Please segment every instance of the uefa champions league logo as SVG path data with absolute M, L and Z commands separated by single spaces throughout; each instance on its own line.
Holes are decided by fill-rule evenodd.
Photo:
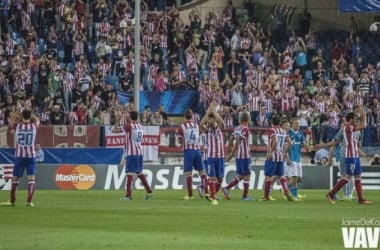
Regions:
M 361 218 L 359 219 L 342 219 L 342 236 L 343 240 L 344 248 L 370 248 L 375 249 L 379 248 L 380 223 L 380 219 L 373 219 Z

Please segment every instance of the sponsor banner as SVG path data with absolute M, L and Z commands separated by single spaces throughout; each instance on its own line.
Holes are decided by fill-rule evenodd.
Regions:
M 36 174 L 36 181 L 38 189 L 84 190 L 93 189 L 116 190 L 124 190 L 125 186 L 125 170 L 122 166 L 115 164 L 38 164 Z M 143 171 L 153 189 L 174 189 L 179 190 L 186 189 L 185 178 L 183 174 L 183 166 L 177 165 L 145 165 Z M 303 168 L 304 176 L 301 188 L 310 189 L 329 189 L 330 169 L 325 167 L 320 167 L 308 166 Z M 250 189 L 260 190 L 259 193 L 253 193 L 252 196 L 261 195 L 265 177 L 263 167 L 252 167 L 250 185 Z M 227 164 L 225 170 L 225 177 L 223 183 L 224 186 L 235 178 L 235 165 L 231 164 Z M 194 190 L 201 182 L 199 175 L 194 172 L 193 185 Z M 145 189 L 136 177 L 132 188 L 141 190 Z M 27 178 L 21 178 L 20 189 L 27 189 Z M 243 189 L 243 181 L 237 185 L 237 189 Z M 273 189 L 280 189 L 280 184 L 276 183 Z
M 100 126 L 82 126 L 60 125 L 54 125 L 56 126 L 49 125 L 43 126 L 43 125 L 39 128 L 37 136 L 36 142 L 40 143 L 42 147 L 62 147 L 66 148 L 71 147 L 98 147 L 100 142 Z M 15 148 L 15 143 L 14 134 L 8 132 L 10 132 L 7 126 L 0 126 L 0 147 L 4 147 Z
M 96 181 L 96 175 L 94 170 L 91 166 L 87 165 L 80 165 L 76 166 L 70 165 L 61 165 L 56 169 L 55 174 L 55 182 L 58 188 L 64 190 L 70 190 L 74 189 L 81 190 L 86 190 L 91 189 L 94 185 Z
M 160 126 L 143 126 L 144 135 L 143 136 L 143 141 L 142 143 L 143 147 L 144 161 L 157 161 L 158 159 L 159 148 L 158 146 L 160 142 Z M 116 133 L 112 131 L 113 126 L 105 126 L 105 146 L 108 148 L 124 148 L 126 137 L 124 132 Z

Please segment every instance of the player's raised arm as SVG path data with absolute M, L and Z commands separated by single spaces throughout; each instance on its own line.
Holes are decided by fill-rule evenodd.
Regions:
M 31 121 L 37 125 L 38 127 L 40 125 L 40 121 L 38 117 L 34 114 L 32 114 L 31 117 Z
M 366 126 L 366 115 L 363 107 L 360 107 L 358 111 L 359 113 L 359 123 L 355 128 L 355 130 L 360 130 L 365 128 Z

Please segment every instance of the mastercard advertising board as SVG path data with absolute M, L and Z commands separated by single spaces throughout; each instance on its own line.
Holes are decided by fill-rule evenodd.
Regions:
M 94 185 L 96 181 L 96 175 L 95 171 L 91 166 L 87 165 L 78 165 L 76 166 L 68 164 L 65 164 L 58 167 L 55 172 L 55 183 L 57 187 L 63 190 L 71 190 L 75 189 L 80 190 L 87 190 L 91 189 Z

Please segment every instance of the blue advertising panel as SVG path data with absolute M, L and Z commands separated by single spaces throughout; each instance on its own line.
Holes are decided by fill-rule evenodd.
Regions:
M 159 106 L 163 105 L 166 113 L 172 115 L 182 115 L 186 109 L 190 108 L 195 110 L 197 105 L 198 99 L 197 91 L 166 91 L 162 92 L 148 91 L 140 91 L 140 102 L 139 111 L 143 112 L 146 105 L 150 106 L 152 111 L 158 110 Z M 118 98 L 121 104 L 126 104 L 133 96 L 133 92 L 125 92 L 117 91 Z
M 110 164 L 119 164 L 123 153 L 123 148 L 44 148 L 44 159 L 43 163 L 46 164 Z M 15 149 L 5 148 L 0 150 L 0 164 L 12 164 L 14 161 Z

